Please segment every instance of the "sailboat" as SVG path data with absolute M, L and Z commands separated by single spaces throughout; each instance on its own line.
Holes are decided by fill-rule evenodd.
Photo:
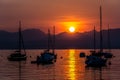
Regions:
M 89 67 L 101 67 L 106 66 L 107 59 L 102 57 L 104 53 L 103 50 L 103 45 L 101 44 L 103 44 L 102 40 L 103 42 L 102 38 L 103 40 L 102 35 L 102 9 L 100 4 L 100 51 L 98 52 L 95 51 L 95 47 L 94 46 L 94 50 L 93 53 L 92 51 L 90 55 L 86 57 L 85 64 Z M 95 27 L 94 30 L 95 32 Z M 95 38 L 95 33 L 94 36 Z M 95 46 L 95 42 L 94 45 Z M 95 39 L 94 38 L 94 40 L 95 40 Z
M 36 61 L 31 61 L 31 63 L 44 64 L 50 64 L 55 62 L 57 58 L 57 55 L 55 53 L 55 49 L 54 51 L 55 45 L 55 26 L 53 32 L 54 32 L 53 39 L 52 48 L 52 52 L 50 52 L 50 38 L 51 34 L 50 36 L 50 30 L 48 28 L 48 49 L 46 50 L 42 53 L 41 54 L 40 56 L 37 56 Z
M 110 39 L 110 33 L 109 24 L 108 26 L 108 47 L 109 51 L 104 53 L 104 57 L 107 58 L 112 58 L 113 56 L 113 54 L 111 53 L 111 49 L 110 45 L 111 47 L 110 42 L 111 44 Z
M 89 55 L 96 55 L 97 51 L 96 53 L 96 34 L 95 25 L 94 27 L 93 33 L 94 37 L 93 41 L 94 45 L 94 49 L 92 50 L 90 50 L 90 52 L 91 54 Z
M 17 50 L 13 53 L 8 56 L 8 60 L 11 61 L 25 61 L 27 57 L 26 54 L 25 47 L 24 49 L 23 37 L 21 31 L 21 21 L 19 21 L 19 27 L 18 31 L 19 35 L 19 46 L 18 50 Z M 21 48 L 23 47 L 24 51 L 24 54 L 22 54 Z

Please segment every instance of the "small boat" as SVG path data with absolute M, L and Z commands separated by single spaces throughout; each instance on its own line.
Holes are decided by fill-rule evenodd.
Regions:
M 78 55 L 81 57 L 85 57 L 86 56 L 84 52 L 82 52 Z
M 48 49 L 46 50 L 42 53 L 41 54 L 40 56 L 37 56 L 36 61 L 31 61 L 31 63 L 44 64 L 50 64 L 56 62 L 57 56 L 55 53 L 54 48 L 54 43 L 55 45 L 54 41 L 55 43 L 55 26 L 54 29 L 54 33 L 53 37 L 54 35 L 53 39 L 54 37 L 53 41 L 54 39 L 53 43 L 53 47 L 52 45 L 53 50 L 54 51 L 50 52 L 50 30 L 48 28 L 48 38 L 49 36 L 48 41 Z
M 13 53 L 8 56 L 8 60 L 11 61 L 25 61 L 27 57 L 26 54 L 25 48 L 24 48 L 23 39 L 21 31 L 21 21 L 19 21 L 19 49 Z M 22 53 L 21 48 L 23 45 L 24 50 L 24 54 L 20 54 Z
M 19 51 L 15 51 L 15 52 L 9 55 L 8 58 L 9 61 L 25 61 L 27 57 L 26 56 L 25 54 L 20 54 L 20 52 Z
M 42 52 L 40 56 L 37 56 L 36 61 L 31 61 L 31 63 L 44 64 L 51 64 L 55 62 L 56 62 L 57 55 L 56 55 L 51 52 L 47 50 L 46 49 L 43 53 Z
M 104 52 L 103 54 L 105 58 L 112 58 L 113 56 L 113 54 L 109 52 Z
M 87 56 L 85 63 L 86 65 L 87 63 L 87 67 L 101 67 L 106 66 L 106 61 L 108 60 L 100 57 L 94 56 Z

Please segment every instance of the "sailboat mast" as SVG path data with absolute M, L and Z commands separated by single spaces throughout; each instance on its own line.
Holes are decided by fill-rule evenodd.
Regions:
M 100 52 L 103 52 L 103 43 L 102 30 L 102 6 L 100 4 Z
M 50 29 L 48 29 L 48 50 L 50 50 Z
M 110 53 L 111 51 L 111 43 L 110 38 L 110 34 L 109 23 L 108 25 L 108 48 Z
M 19 51 L 21 55 L 21 21 L 19 21 Z
M 95 25 L 94 27 L 94 43 L 93 41 L 94 45 L 94 51 L 96 51 L 96 34 Z
M 53 26 L 53 53 L 55 53 L 55 26 Z

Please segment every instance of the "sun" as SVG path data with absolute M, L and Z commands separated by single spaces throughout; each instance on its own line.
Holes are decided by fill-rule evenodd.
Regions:
M 72 26 L 70 27 L 69 28 L 70 33 L 71 32 L 75 32 L 75 28 L 76 27 Z

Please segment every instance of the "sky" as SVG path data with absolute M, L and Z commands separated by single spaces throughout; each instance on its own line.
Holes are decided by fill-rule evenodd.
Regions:
M 80 0 L 0 0 L 0 30 L 12 31 L 16 31 L 18 28 L 18 21 L 21 20 L 22 22 L 22 29 L 36 28 L 41 30 L 47 32 L 48 28 L 52 28 L 52 26 L 55 26 L 56 28 L 56 32 L 58 33 L 62 32 L 67 31 L 70 26 L 74 26 L 76 29 L 76 31 L 81 32 L 93 30 L 93 27 L 96 26 L 96 29 L 99 30 L 99 8 L 100 4 L 102 5 L 103 17 L 103 29 L 107 29 L 107 25 L 109 24 L 111 29 L 112 28 L 120 28 L 120 0 Z

